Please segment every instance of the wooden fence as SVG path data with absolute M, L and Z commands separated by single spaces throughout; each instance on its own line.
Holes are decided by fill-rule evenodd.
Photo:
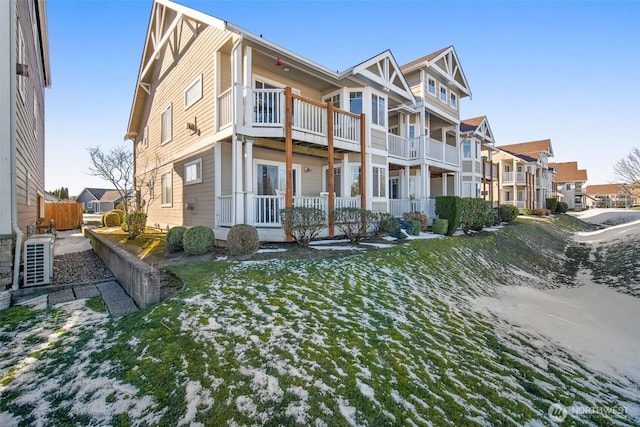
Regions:
M 66 203 L 62 202 L 60 203 L 45 203 L 45 218 L 43 226 L 48 226 L 52 218 L 55 222 L 55 226 L 56 230 L 69 230 L 78 229 L 81 227 L 83 220 L 82 203 Z

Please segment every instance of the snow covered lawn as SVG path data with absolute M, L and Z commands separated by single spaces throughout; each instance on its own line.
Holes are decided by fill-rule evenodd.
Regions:
M 568 408 L 624 408 L 624 411 L 572 411 L 568 415 L 576 425 L 609 424 L 631 425 L 640 422 L 640 384 L 635 380 L 592 365 L 590 360 L 555 337 L 490 310 L 480 313 L 475 309 L 482 298 L 506 295 L 503 286 L 525 285 L 538 290 L 578 282 L 580 269 L 567 267 L 566 249 L 576 242 L 548 222 L 527 221 L 468 239 L 420 239 L 395 247 L 335 258 L 256 262 L 197 262 L 169 267 L 186 285 L 179 295 L 155 307 L 115 320 L 77 303 L 39 311 L 13 308 L 0 314 L 0 425 L 158 425 L 304 425 L 327 426 L 358 425 L 549 425 L 549 406 L 556 403 Z M 619 356 L 625 360 L 636 358 L 636 354 Z

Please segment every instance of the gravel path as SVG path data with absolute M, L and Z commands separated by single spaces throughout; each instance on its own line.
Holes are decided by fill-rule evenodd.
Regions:
M 101 259 L 91 250 L 77 252 L 54 256 L 54 275 L 53 284 L 65 284 L 86 283 L 101 282 L 115 280 L 115 277 Z

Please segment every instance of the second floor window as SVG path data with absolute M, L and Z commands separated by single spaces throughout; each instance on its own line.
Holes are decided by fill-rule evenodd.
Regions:
M 192 105 L 202 98 L 202 75 L 200 75 L 184 90 L 184 97 L 185 109 L 188 109 Z
M 349 107 L 349 111 L 352 113 L 356 114 L 360 114 L 363 112 L 362 107 L 362 92 L 350 92 Z
M 468 159 L 472 158 L 471 157 L 471 144 L 469 140 L 465 140 L 462 142 L 463 154 L 463 158 Z
M 167 143 L 167 142 L 171 141 L 172 137 L 172 106 L 170 105 L 161 113 L 161 144 Z
M 386 177 L 386 169 L 383 167 L 378 167 L 374 166 L 372 169 L 373 181 L 373 197 L 386 197 L 386 188 L 387 184 Z
M 440 99 L 441 101 L 446 103 L 447 101 L 447 91 L 446 87 L 442 86 L 440 86 Z
M 436 94 L 436 83 L 435 79 L 429 77 L 428 80 L 428 91 L 431 95 L 435 96 Z
M 335 108 L 340 108 L 340 94 L 335 94 L 324 99 L 325 104 L 326 103 L 331 102 Z
M 386 117 L 385 98 L 378 96 L 374 94 L 372 97 L 372 122 L 380 126 L 385 126 L 386 122 L 385 117 Z
M 450 95 L 450 106 L 455 109 L 457 109 L 457 95 L 452 92 Z
M 571 190 L 571 185 L 570 183 L 566 183 L 565 188 L 567 190 Z

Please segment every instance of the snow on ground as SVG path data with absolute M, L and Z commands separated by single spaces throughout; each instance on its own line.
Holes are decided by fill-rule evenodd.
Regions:
M 570 214 L 586 222 L 593 224 L 616 225 L 640 219 L 640 210 L 636 210 L 613 208 L 596 208 L 578 212 L 571 212 Z
M 640 383 L 640 338 L 640 330 L 637 326 L 640 319 L 640 299 L 620 293 L 610 288 L 590 283 L 579 287 L 541 290 L 523 286 L 503 288 L 501 298 L 482 297 L 477 300 L 476 307 L 481 311 L 490 311 L 509 321 L 540 333 L 550 338 L 569 351 L 581 356 L 587 364 L 594 369 L 614 375 L 621 375 Z

